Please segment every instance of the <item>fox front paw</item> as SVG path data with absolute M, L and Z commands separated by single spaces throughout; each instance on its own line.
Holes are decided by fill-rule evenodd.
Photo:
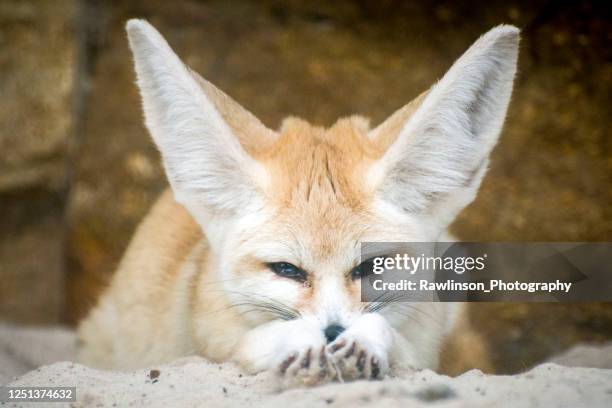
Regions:
M 364 316 L 333 342 L 326 347 L 333 364 L 337 369 L 339 379 L 345 381 L 360 379 L 382 379 L 389 371 L 389 350 L 393 341 L 393 331 L 381 315 L 369 314 Z
M 282 360 L 278 366 L 277 371 L 281 378 L 283 379 L 286 386 L 311 386 L 332 381 L 336 378 L 337 374 L 329 355 L 325 345 L 308 347 L 298 351 L 289 352 Z
M 328 347 L 332 360 L 339 371 L 340 380 L 373 379 L 381 379 L 388 371 L 388 363 L 386 354 L 378 353 L 374 352 L 365 344 L 353 339 L 342 338 L 338 340 Z

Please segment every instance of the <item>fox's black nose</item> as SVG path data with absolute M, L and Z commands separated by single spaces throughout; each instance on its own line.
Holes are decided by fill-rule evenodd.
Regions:
M 324 333 L 328 343 L 330 343 L 334 341 L 341 333 L 345 331 L 345 329 L 343 326 L 336 324 L 332 324 L 325 328 Z

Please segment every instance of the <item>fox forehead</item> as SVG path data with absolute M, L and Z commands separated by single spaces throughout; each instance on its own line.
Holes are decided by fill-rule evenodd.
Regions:
M 339 119 L 329 128 L 315 126 L 304 120 L 293 117 L 286 118 L 281 125 L 279 136 L 267 149 L 251 153 L 266 165 L 270 174 L 273 197 L 280 207 L 302 207 L 309 205 L 316 211 L 323 213 L 335 206 L 343 206 L 358 211 L 364 211 L 374 194 L 366 184 L 366 173 L 372 164 L 379 160 L 388 148 L 395 140 L 403 123 L 411 117 L 424 98 L 426 91 L 399 110 L 381 125 L 371 131 L 369 119 L 356 115 Z
M 368 165 L 381 154 L 376 147 L 368 138 L 369 123 L 365 118 L 355 116 L 338 120 L 332 127 L 326 128 L 314 126 L 303 120 L 295 118 L 288 118 L 283 122 L 278 139 L 271 147 L 262 161 L 268 170 L 270 178 L 270 199 L 280 207 L 306 210 L 308 208 L 320 213 L 326 213 L 334 206 L 341 206 L 356 210 L 361 209 L 369 193 L 364 185 L 364 173 Z
M 365 174 L 370 164 L 383 155 L 383 150 L 369 138 L 369 120 L 358 115 L 340 119 L 329 128 L 312 125 L 301 119 L 291 117 L 284 120 L 277 140 L 266 149 L 254 155 L 267 169 L 271 180 L 266 192 L 267 201 L 274 213 L 269 225 L 264 227 L 269 233 L 258 231 L 273 239 L 280 239 L 294 247 L 291 251 L 296 260 L 306 263 L 332 262 L 336 255 L 345 258 L 344 262 L 352 263 L 360 239 L 376 220 L 370 204 L 373 194 L 365 185 Z M 261 235 L 254 231 L 254 235 L 259 235 L 257 239 L 261 240 Z

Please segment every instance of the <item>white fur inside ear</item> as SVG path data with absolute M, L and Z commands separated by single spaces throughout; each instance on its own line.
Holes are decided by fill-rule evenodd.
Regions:
M 201 212 L 234 211 L 257 200 L 257 183 L 264 183 L 266 177 L 264 168 L 246 153 L 211 101 L 203 91 L 188 69 L 176 55 L 165 40 L 150 24 L 143 20 L 129 20 L 126 26 L 142 98 L 146 125 L 161 153 L 166 172 L 178 201 L 185 205 L 197 219 Z
M 496 143 L 503 124 L 511 94 L 518 53 L 519 30 L 511 26 L 500 26 L 491 30 L 475 42 L 430 91 L 418 109 L 407 121 L 391 146 L 372 170 L 370 181 L 377 186 L 384 199 L 411 213 L 431 213 L 449 223 L 463 207 L 473 200 L 487 167 L 489 154 Z

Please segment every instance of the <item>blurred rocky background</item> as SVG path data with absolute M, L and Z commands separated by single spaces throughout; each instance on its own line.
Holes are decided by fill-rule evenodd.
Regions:
M 126 18 L 141 17 L 152 21 L 189 65 L 247 107 L 273 128 L 289 113 L 326 126 L 341 114 L 362 113 L 376 123 L 430 86 L 481 33 L 500 23 L 512 23 L 523 29 L 518 78 L 507 124 L 478 199 L 460 216 L 453 229 L 465 240 L 518 241 L 612 241 L 612 138 L 609 130 L 612 59 L 610 12 L 605 1 L 401 1 L 397 0 L 323 1 L 247 1 L 145 0 L 123 1 L 66 0 L 0 0 L 0 319 L 21 323 L 74 324 L 87 312 L 110 277 L 136 226 L 166 183 L 157 154 L 144 128 L 124 28 Z M 481 304 L 471 310 L 473 323 L 488 340 L 497 372 L 517 372 L 581 341 L 600 342 L 612 338 L 612 304 Z

